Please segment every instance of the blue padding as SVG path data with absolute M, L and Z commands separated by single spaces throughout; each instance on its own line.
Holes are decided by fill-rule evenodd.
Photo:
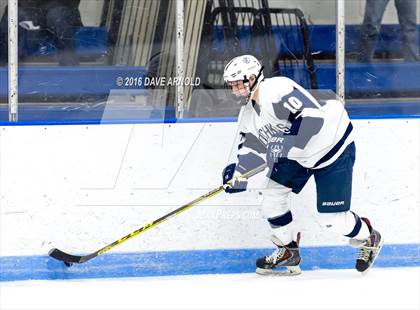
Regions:
M 56 66 L 44 67 L 19 67 L 19 92 L 20 96 L 34 96 L 38 97 L 63 96 L 70 96 L 75 97 L 84 96 L 99 96 L 108 95 L 110 90 L 135 89 L 144 89 L 144 86 L 135 85 L 133 78 L 140 78 L 144 80 L 147 72 L 145 67 L 107 66 L 88 66 L 70 67 Z M 0 97 L 6 97 L 8 85 L 7 74 L 7 68 L 3 66 L 0 70 Z M 117 86 L 117 80 L 119 77 L 123 78 L 123 83 L 127 82 L 127 85 Z
M 304 53 L 303 38 L 300 26 L 289 26 L 285 27 L 281 26 L 273 26 L 272 31 L 274 39 L 274 43 L 277 51 L 279 51 L 284 54 L 287 53 L 300 54 Z
M 301 54 L 304 50 L 300 26 L 285 26 L 273 25 L 271 29 L 273 34 L 275 47 L 277 51 Z M 311 50 L 314 54 L 329 53 L 335 53 L 336 49 L 336 25 L 331 24 L 325 25 L 309 25 L 308 28 Z M 400 27 L 399 24 L 383 24 L 377 42 L 376 52 L 401 53 Z M 361 25 L 346 25 L 345 43 L 346 51 L 352 53 L 359 52 L 359 44 Z M 225 44 L 231 44 L 231 42 L 225 41 L 223 33 L 224 33 L 223 26 L 214 26 L 213 42 L 213 52 L 223 53 L 226 51 Z M 239 41 L 242 52 L 250 49 L 250 47 L 257 43 L 255 39 L 251 39 L 251 26 L 240 26 L 239 29 Z M 420 25 L 417 25 L 418 31 L 419 41 L 420 43 Z M 259 51 L 257 45 L 257 52 Z
M 23 57 L 38 56 L 49 56 L 57 53 L 57 49 L 55 41 L 53 34 L 50 31 L 42 29 L 44 30 L 32 31 L 26 32 L 26 34 L 20 38 L 20 41 L 18 46 L 19 50 L 19 56 Z
M 68 268 L 62 263 L 46 256 L 24 256 L 0 257 L 0 281 L 33 280 L 71 279 L 108 278 L 130 277 L 163 276 L 202 274 L 250 273 L 255 271 L 255 260 L 260 257 L 272 252 L 272 248 L 268 249 L 237 249 L 160 252 L 105 254 L 86 263 Z M 357 250 L 347 246 L 332 246 L 330 247 L 317 247 L 301 248 L 302 262 L 301 266 L 303 270 L 330 269 L 347 269 L 354 268 Z M 420 244 L 395 244 L 393 245 L 385 245 L 375 263 L 375 267 L 405 267 L 420 266 Z M 356 276 L 358 271 L 354 271 Z
M 406 92 L 420 94 L 420 62 L 408 63 L 389 63 L 365 64 L 354 63 L 346 65 L 346 93 L 357 97 L 373 96 L 377 97 L 381 94 L 391 93 L 398 95 L 408 96 Z M 300 28 L 296 26 L 272 26 L 275 50 L 283 54 L 302 54 L 304 50 Z M 313 54 L 335 53 L 336 48 L 335 25 L 309 25 L 311 50 Z M 382 25 L 376 51 L 380 52 L 401 53 L 400 25 Z M 316 75 L 319 89 L 335 89 L 336 77 L 335 64 L 328 64 L 316 63 Z M 282 68 L 281 75 L 292 78 L 306 88 L 310 87 L 309 75 L 306 68 L 300 64 Z M 242 25 L 239 29 L 239 42 L 241 51 L 247 51 L 252 47 L 253 53 L 260 54 L 259 40 L 251 39 L 251 27 Z M 346 52 L 351 53 L 359 52 L 360 25 L 346 25 Z M 232 43 L 224 39 L 222 26 L 215 26 L 212 52 L 222 56 L 227 50 L 227 45 Z M 420 25 L 418 25 L 418 34 L 420 43 Z
M 108 44 L 108 36 L 107 31 L 105 27 L 82 27 L 75 33 L 75 47 L 76 51 L 79 56 L 103 56 L 107 54 Z
M 397 102 L 399 101 L 391 102 L 367 102 L 351 103 L 347 103 L 345 107 L 348 113 L 352 119 L 382 119 L 386 118 L 390 119 L 395 118 L 420 118 L 420 98 L 418 102 Z
M 94 56 L 98 57 L 107 55 L 108 50 L 108 36 L 106 27 L 81 27 L 75 32 L 74 39 L 75 52 L 80 56 Z M 41 30 L 37 31 L 27 32 L 24 39 L 20 44 L 20 55 L 24 57 L 31 56 L 50 56 L 57 53 L 56 40 L 53 34 L 47 30 Z
M 309 28 L 310 43 L 312 52 L 316 54 L 323 53 L 335 53 L 336 49 L 336 25 L 310 25 Z M 398 24 L 390 24 L 386 25 L 381 25 L 381 29 L 377 43 L 376 52 L 382 53 L 380 52 L 401 53 L 400 27 Z M 361 25 L 346 25 L 345 32 L 345 44 L 346 52 L 360 52 L 359 42 L 361 27 Z M 417 25 L 419 38 L 420 43 L 420 25 Z
M 19 92 L 21 97 L 32 96 L 44 98 L 52 96 L 71 96 L 75 97 L 86 96 L 101 96 L 108 95 L 111 89 L 141 89 L 145 87 L 128 83 L 128 86 L 117 87 L 117 78 L 140 78 L 144 80 L 147 68 L 141 67 L 107 66 L 83 66 L 79 67 L 19 67 Z M 372 64 L 352 63 L 346 65 L 346 94 L 378 96 L 390 93 L 398 94 L 415 93 L 420 93 L 420 62 L 405 63 L 378 63 Z M 335 89 L 336 79 L 336 64 L 317 64 L 316 73 L 319 89 Z M 281 73 L 301 82 L 302 86 L 308 88 L 309 81 L 304 67 L 298 65 L 297 69 L 287 68 Z M 0 70 L 0 97 L 7 97 L 7 68 L 3 67 Z M 126 80 L 122 81 L 131 82 Z
M 390 93 L 402 94 L 407 93 L 420 93 L 420 62 L 406 62 L 402 63 L 376 63 L 372 64 L 360 63 L 350 63 L 345 65 L 345 88 L 347 94 L 372 95 L 379 97 L 385 94 Z M 319 89 L 327 89 L 336 90 L 336 68 L 335 64 L 316 64 L 316 74 Z

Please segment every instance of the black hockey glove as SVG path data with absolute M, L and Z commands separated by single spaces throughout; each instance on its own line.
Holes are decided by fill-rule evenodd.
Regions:
M 240 177 L 241 175 L 240 173 L 236 171 L 236 164 L 232 164 L 228 165 L 223 171 L 223 182 L 224 188 L 226 193 L 230 193 L 231 194 L 245 191 L 248 183 L 246 179 Z
M 295 136 L 287 135 L 282 134 L 284 133 L 277 133 L 270 138 L 267 148 L 266 158 L 268 167 L 272 169 L 276 163 L 278 163 L 281 158 L 286 158 L 290 150 L 294 145 L 295 141 Z

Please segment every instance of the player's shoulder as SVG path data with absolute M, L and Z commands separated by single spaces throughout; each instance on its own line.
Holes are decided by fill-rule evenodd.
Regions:
M 265 78 L 262 84 L 261 82 L 263 97 L 268 100 L 266 101 L 275 102 L 280 99 L 291 92 L 296 84 L 294 81 L 286 77 L 278 76 L 279 77 Z
M 273 77 L 264 79 L 264 85 L 268 86 L 266 87 L 270 87 L 274 86 L 278 87 L 283 85 L 284 86 L 292 85 L 296 84 L 293 80 L 287 77 L 281 76 L 275 76 L 277 77 Z

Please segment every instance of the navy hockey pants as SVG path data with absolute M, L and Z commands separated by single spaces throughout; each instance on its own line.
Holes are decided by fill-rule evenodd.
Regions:
M 274 166 L 268 177 L 278 183 L 292 189 L 292 192 L 299 193 L 303 188 L 311 176 L 314 175 L 316 185 L 317 197 L 317 208 L 318 212 L 323 213 L 341 212 L 350 210 L 351 203 L 352 181 L 353 166 L 355 159 L 355 146 L 354 142 L 347 146 L 343 153 L 337 159 L 337 160 L 328 166 L 320 169 L 311 169 L 303 167 L 297 161 L 282 158 Z

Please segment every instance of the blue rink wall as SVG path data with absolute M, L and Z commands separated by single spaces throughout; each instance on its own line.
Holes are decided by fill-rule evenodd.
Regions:
M 10 126 L 4 122 L 0 130 L 1 237 L 0 268 L 0 281 L 39 279 L 68 279 L 253 272 L 256 258 L 272 252 L 268 226 L 262 216 L 265 192 L 259 186 L 257 177 L 247 193 L 236 195 L 221 194 L 124 243 L 89 262 L 69 268 L 47 256 L 48 250 L 55 246 L 70 253 L 85 254 L 94 251 L 209 191 L 220 184 L 221 169 L 229 162 L 229 153 L 235 134 L 236 124 L 223 118 L 221 122 L 201 120 L 197 122 L 93 125 L 81 124 L 75 126 L 22 124 L 28 126 Z M 375 265 L 381 267 L 420 266 L 419 147 L 420 123 L 418 110 L 405 115 L 395 114 L 353 117 L 357 148 L 352 205 L 354 211 L 369 218 L 384 236 L 385 245 Z M 345 238 L 334 236 L 317 221 L 314 200 L 314 185 L 311 180 L 299 196 L 292 196 L 290 204 L 302 232 L 302 266 L 303 270 L 353 268 L 357 251 L 348 246 Z

